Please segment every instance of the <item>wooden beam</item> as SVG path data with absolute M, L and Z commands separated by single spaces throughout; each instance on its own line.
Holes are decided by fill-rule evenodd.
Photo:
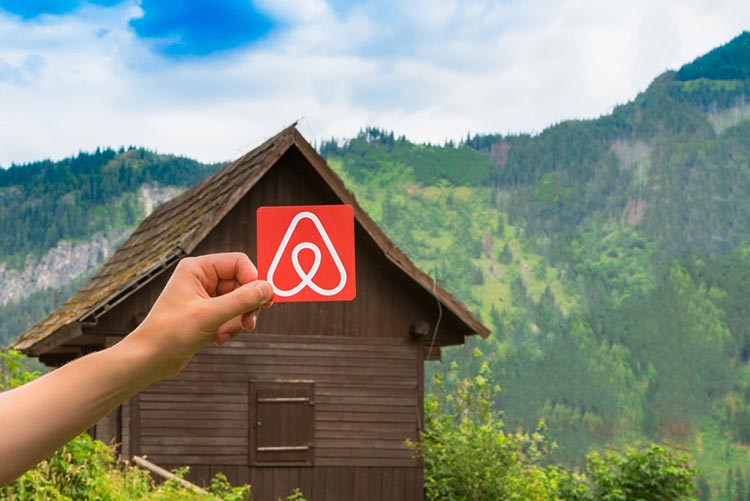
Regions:
M 82 326 L 80 322 L 71 322 L 73 323 L 67 324 L 58 330 L 55 335 L 51 335 L 37 342 L 32 342 L 31 346 L 29 346 L 27 350 L 22 349 L 27 356 L 38 356 L 51 351 L 55 348 L 62 345 L 76 337 L 82 335 Z
M 209 495 L 209 492 L 188 481 L 177 476 L 140 456 L 133 456 L 132 459 L 135 464 L 167 480 L 174 480 L 184 487 L 202 495 Z

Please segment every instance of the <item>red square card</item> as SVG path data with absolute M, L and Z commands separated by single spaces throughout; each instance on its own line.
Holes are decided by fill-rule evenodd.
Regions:
M 353 208 L 348 205 L 323 205 L 319 206 L 294 206 L 260 207 L 257 212 L 257 254 L 259 278 L 267 280 L 274 286 L 274 302 L 326 301 L 341 301 L 352 300 L 356 294 Z

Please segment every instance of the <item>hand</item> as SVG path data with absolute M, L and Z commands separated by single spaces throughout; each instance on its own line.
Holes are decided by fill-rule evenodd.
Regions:
M 268 282 L 257 280 L 257 270 L 245 253 L 225 253 L 186 258 L 180 261 L 167 284 L 144 321 L 126 340 L 142 344 L 165 372 L 158 377 L 167 377 L 178 373 L 204 345 L 212 341 L 220 345 L 225 343 L 244 330 L 254 331 L 260 307 L 271 305 L 273 290 Z

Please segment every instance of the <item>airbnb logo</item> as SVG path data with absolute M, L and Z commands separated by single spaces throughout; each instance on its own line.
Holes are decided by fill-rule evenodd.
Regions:
M 355 297 L 354 235 L 353 212 L 351 206 L 345 205 L 321 206 L 262 207 L 257 211 L 258 243 L 258 260 L 259 276 L 269 281 L 274 287 L 274 302 L 351 300 Z

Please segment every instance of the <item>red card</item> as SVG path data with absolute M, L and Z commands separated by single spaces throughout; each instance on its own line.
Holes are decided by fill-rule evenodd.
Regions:
M 274 288 L 274 302 L 329 301 L 341 301 L 352 300 L 356 294 L 355 270 L 354 227 L 353 208 L 348 205 L 329 205 L 325 206 L 296 206 L 262 207 L 257 210 L 257 251 L 259 278 L 270 281 Z

